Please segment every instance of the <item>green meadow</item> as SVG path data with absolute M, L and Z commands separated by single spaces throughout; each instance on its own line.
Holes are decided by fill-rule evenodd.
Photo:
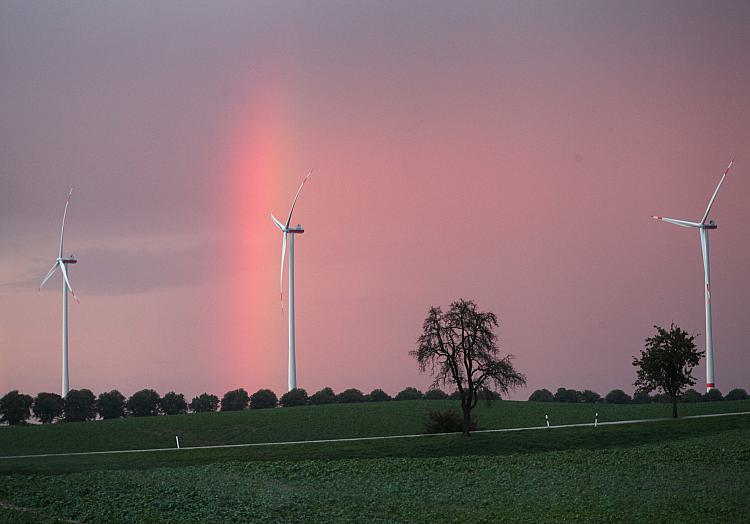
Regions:
M 459 435 L 211 449 L 195 449 L 0 460 L 0 522 L 301 522 L 454 522 L 471 520 L 514 522 L 635 522 L 750 522 L 750 414 L 719 417 L 654 421 L 636 424 L 476 434 L 467 439 Z M 197 414 L 44 426 L 0 428 L 0 456 L 29 454 L 136 449 L 174 448 L 174 434 L 179 434 L 182 446 L 218 445 L 382 436 L 420 433 L 427 410 L 456 405 L 449 401 L 416 401 L 306 407 L 227 413 Z M 670 405 L 546 404 L 500 401 L 478 406 L 479 426 L 484 429 L 543 426 L 546 413 L 553 425 L 591 423 L 597 411 L 600 421 L 661 418 L 670 416 Z M 750 411 L 750 401 L 681 404 L 681 415 Z

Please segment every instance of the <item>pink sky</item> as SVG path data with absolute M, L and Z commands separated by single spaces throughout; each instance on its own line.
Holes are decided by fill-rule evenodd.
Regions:
M 60 277 L 41 293 L 36 288 L 56 255 L 58 230 L 67 189 L 74 185 L 65 248 L 80 259 L 70 276 L 82 304 L 70 304 L 70 387 L 132 392 L 145 387 L 187 394 L 268 387 L 281 394 L 286 386 L 287 330 L 278 299 L 280 236 L 267 214 L 285 215 L 300 179 L 314 167 L 294 217 L 307 231 L 296 243 L 298 382 L 308 390 L 381 387 L 393 394 L 410 384 L 424 389 L 430 382 L 409 356 L 429 307 L 468 297 L 500 317 L 499 342 L 529 381 L 514 397 L 525 398 L 537 387 L 632 391 L 632 359 L 656 325 L 674 322 L 692 333 L 704 333 L 702 266 L 698 233 L 649 220 L 655 214 L 698 220 L 729 158 L 737 159 L 711 213 L 720 228 L 711 236 L 716 372 L 718 388 L 750 387 L 750 205 L 750 67 L 750 5 L 744 3 L 660 2 L 473 3 L 471 8 L 450 2 L 323 3 L 174 2 L 87 5 L 7 3 L 0 7 L 0 393 L 16 388 L 29 393 L 60 390 Z M 700 390 L 706 374 L 702 365 L 695 372 Z

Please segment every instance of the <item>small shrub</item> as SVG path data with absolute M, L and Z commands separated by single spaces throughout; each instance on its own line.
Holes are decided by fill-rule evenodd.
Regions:
M 260 389 L 250 397 L 250 409 L 262 409 L 275 408 L 278 404 L 278 399 L 275 393 L 269 389 Z
M 724 400 L 744 400 L 748 399 L 748 393 L 744 389 L 740 388 L 735 388 L 730 391 L 724 398 Z
M 373 390 L 367 397 L 367 400 L 371 402 L 377 402 L 388 401 L 392 400 L 391 396 L 387 394 L 384 390 L 378 388 Z
M 463 432 L 463 417 L 459 412 L 453 409 L 449 409 L 442 411 L 429 411 L 427 414 L 427 420 L 425 423 L 425 433 L 431 434 L 440 433 Z M 473 431 L 477 429 L 477 423 L 476 418 L 472 416 L 469 430 Z
M 303 406 L 308 404 L 309 400 L 308 395 L 305 389 L 299 388 L 295 388 L 286 393 L 281 397 L 280 402 L 281 406 L 286 407 Z
M 225 393 L 221 401 L 221 411 L 239 411 L 247 409 L 248 403 L 250 402 L 250 398 L 247 392 L 242 387 Z
M 337 402 L 342 403 L 356 403 L 365 402 L 365 397 L 363 393 L 359 390 L 355 388 L 350 388 L 340 393 L 336 398 Z
M 612 404 L 626 404 L 631 402 L 631 397 L 624 392 L 623 390 L 619 389 L 614 389 L 607 394 L 605 398 L 606 402 Z
M 424 395 L 424 400 L 446 400 L 450 397 L 445 392 L 440 389 L 434 388 L 436 389 L 431 389 L 427 391 Z
M 699 402 L 703 400 L 703 396 L 699 392 L 694 389 L 689 389 L 684 392 L 680 398 L 681 402 L 688 403 L 692 403 Z
M 197 397 L 193 398 L 190 404 L 190 409 L 194 412 L 215 412 L 219 405 L 219 400 L 217 396 L 209 394 L 205 392 Z
M 395 400 L 399 401 L 406 400 L 419 400 L 423 398 L 422 392 L 417 389 L 413 387 L 407 387 L 396 395 Z
M 704 398 L 704 400 L 709 402 L 716 401 L 721 401 L 723 400 L 723 396 L 719 389 L 712 389 L 711 390 L 707 392 L 703 398 Z
M 336 402 L 336 396 L 331 387 L 326 387 L 315 393 L 309 398 L 310 404 L 316 405 L 331 404 Z

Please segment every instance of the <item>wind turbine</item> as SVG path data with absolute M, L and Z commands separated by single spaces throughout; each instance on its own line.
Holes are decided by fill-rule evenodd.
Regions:
M 305 183 L 312 173 L 311 170 L 305 177 L 294 197 L 286 222 L 283 224 L 271 214 L 271 218 L 274 223 L 283 233 L 280 273 L 280 286 L 282 307 L 283 309 L 283 272 L 286 253 L 287 241 L 287 237 L 289 244 L 289 315 L 288 319 L 289 341 L 288 382 L 288 390 L 297 389 L 296 370 L 295 337 L 294 282 L 294 235 L 304 233 L 304 229 L 299 224 L 295 227 L 290 227 L 293 211 L 301 191 Z
M 58 267 L 62 274 L 63 280 L 62 284 L 63 298 L 62 337 L 62 396 L 65 398 L 69 390 L 68 353 L 68 289 L 77 303 L 78 300 L 71 286 L 68 278 L 66 266 L 69 264 L 74 264 L 78 262 L 72 255 L 68 258 L 63 258 L 63 247 L 65 220 L 70 199 L 73 191 L 71 187 L 66 203 L 62 223 L 58 256 L 55 262 L 41 283 L 39 289 L 52 277 Z
M 709 201 L 705 212 L 700 222 L 694 222 L 668 218 L 660 216 L 653 216 L 652 218 L 673 224 L 683 227 L 693 228 L 697 228 L 700 234 L 703 262 L 704 267 L 706 332 L 706 388 L 707 392 L 716 387 L 714 377 L 714 364 L 712 330 L 712 318 L 710 282 L 709 239 L 708 234 L 709 230 L 714 230 L 718 227 L 713 220 L 706 222 L 710 211 L 715 199 L 722 184 L 733 163 L 734 159 L 732 159 L 723 174 L 714 192 Z

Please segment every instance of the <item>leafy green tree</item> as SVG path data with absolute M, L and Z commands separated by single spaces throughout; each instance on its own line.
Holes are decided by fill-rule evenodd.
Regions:
M 424 395 L 424 400 L 447 400 L 450 396 L 442 390 L 438 388 L 430 388 Z
M 614 389 L 608 393 L 605 397 L 605 402 L 612 404 L 627 404 L 631 402 L 631 397 L 624 392 L 623 390 L 619 389 Z
M 33 398 L 29 395 L 21 394 L 16 390 L 12 390 L 0 399 L 0 422 L 6 422 L 10 425 L 15 425 L 22 424 L 31 417 L 31 408 L 33 404 Z
M 703 396 L 696 390 L 691 388 L 686 390 L 681 396 L 681 401 L 687 403 L 694 403 L 703 401 Z
M 601 401 L 601 396 L 597 393 L 591 390 L 587 389 L 580 393 L 579 400 L 585 403 L 597 403 Z
M 115 419 L 125 417 L 125 410 L 126 398 L 118 390 L 113 390 L 109 392 L 104 392 L 100 394 L 96 401 L 96 408 L 99 415 L 104 419 Z
M 155 416 L 159 414 L 160 410 L 160 401 L 161 399 L 158 393 L 152 389 L 144 389 L 135 393 L 127 400 L 126 405 L 127 410 L 133 415 L 138 417 L 147 416 Z
M 367 397 L 367 400 L 373 402 L 389 401 L 393 399 L 383 390 L 378 388 L 372 391 Z
M 365 402 L 365 397 L 363 393 L 359 390 L 355 388 L 351 388 L 342 392 L 337 395 L 336 400 L 339 403 L 356 403 Z
M 218 408 L 219 404 L 219 400 L 217 396 L 204 392 L 203 394 L 193 398 L 190 404 L 190 409 L 194 412 L 215 412 Z
M 640 391 L 636 391 L 633 396 L 632 401 L 635 404 L 648 404 L 653 401 L 652 397 L 646 392 Z
M 397 393 L 394 399 L 398 401 L 411 400 L 419 400 L 424 397 L 423 393 L 419 390 L 413 387 L 406 387 L 405 389 Z
M 278 404 L 278 399 L 275 393 L 269 389 L 260 389 L 250 397 L 250 405 L 251 409 L 262 409 L 275 408 Z
M 64 409 L 64 399 L 59 395 L 54 393 L 40 392 L 34 399 L 32 409 L 35 416 L 37 418 L 44 424 L 48 424 L 52 422 L 57 418 L 62 416 Z
M 638 391 L 650 392 L 658 389 L 670 397 L 672 405 L 672 417 L 677 418 L 677 402 L 682 392 L 686 387 L 695 385 L 696 381 L 692 376 L 692 369 L 699 364 L 703 352 L 696 349 L 694 337 L 672 323 L 669 330 L 656 326 L 657 334 L 646 339 L 640 358 L 633 358 L 633 364 L 637 369 L 637 378 L 634 384 Z
M 748 393 L 744 389 L 740 388 L 735 388 L 730 391 L 723 399 L 728 401 L 735 400 L 744 400 L 748 399 Z
M 554 397 L 550 390 L 544 389 L 539 390 L 535 390 L 530 396 L 528 400 L 532 402 L 554 402 Z
M 480 312 L 473 301 L 461 299 L 451 304 L 449 310 L 444 312 L 438 307 L 431 307 L 423 324 L 423 332 L 418 341 L 418 348 L 409 353 L 417 359 L 421 372 L 430 371 L 434 378 L 433 387 L 449 384 L 455 385 L 461 395 L 463 436 L 470 436 L 472 418 L 471 412 L 477 404 L 479 391 L 494 384 L 496 390 L 506 394 L 512 389 L 526 384 L 525 377 L 513 367 L 510 355 L 501 358 L 494 329 L 499 325 L 493 312 Z
M 239 411 L 247 409 L 248 403 L 250 402 L 250 398 L 247 392 L 242 387 L 225 393 L 221 401 L 221 411 Z
M 310 398 L 310 403 L 314 405 L 331 404 L 336 402 L 336 395 L 331 387 L 326 387 L 313 394 Z
M 183 414 L 187 412 L 187 403 L 183 394 L 178 394 L 172 391 L 164 395 L 160 401 L 160 407 L 162 412 L 167 415 Z
M 705 394 L 703 398 L 704 400 L 709 402 L 716 401 L 720 401 L 724 400 L 722 394 L 719 390 L 714 388 L 710 390 Z
M 81 389 L 79 390 L 73 389 L 69 391 L 64 400 L 64 417 L 67 422 L 78 422 L 96 419 L 96 397 L 89 389 Z
M 556 393 L 554 395 L 554 401 L 564 403 L 577 403 L 579 399 L 579 395 L 577 391 L 573 389 L 569 389 L 561 387 L 557 389 Z
M 308 395 L 305 389 L 299 388 L 295 388 L 282 395 L 280 400 L 280 404 L 284 407 L 288 407 L 301 406 L 307 405 L 309 401 Z

